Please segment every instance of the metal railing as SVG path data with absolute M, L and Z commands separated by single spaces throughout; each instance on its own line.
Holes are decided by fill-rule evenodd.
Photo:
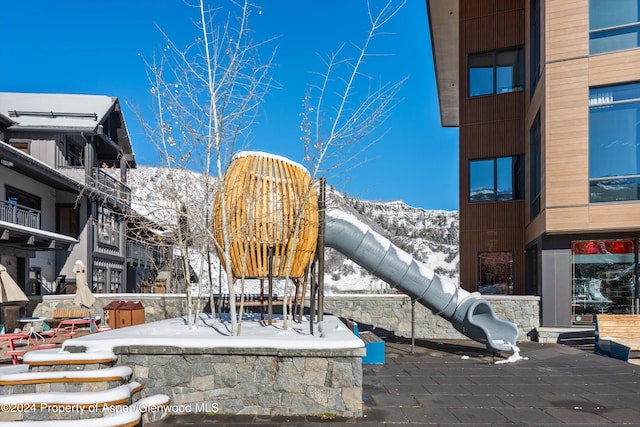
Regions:
M 127 258 L 129 263 L 136 264 L 143 264 L 149 266 L 153 265 L 158 266 L 164 264 L 164 256 L 163 251 L 154 246 L 145 246 L 142 244 L 129 241 L 127 244 Z
M 109 198 L 113 199 L 112 203 L 117 204 L 130 205 L 130 188 L 120 181 L 114 178 L 99 168 L 94 168 L 93 172 L 93 187 L 104 194 Z
M 41 211 L 24 206 L 8 201 L 0 201 L 0 220 L 7 222 L 32 228 L 40 229 Z

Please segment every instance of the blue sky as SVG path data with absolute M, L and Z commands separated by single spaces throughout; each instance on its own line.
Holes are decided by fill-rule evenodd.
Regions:
M 0 91 L 103 94 L 120 97 L 138 164 L 153 164 L 155 154 L 131 109 L 146 110 L 152 102 L 143 59 L 162 49 L 164 43 L 156 23 L 178 44 L 194 39 L 198 35 L 192 22 L 198 16 L 180 0 L 58 0 L 3 0 L 0 30 L 4 53 L 0 62 Z M 441 128 L 425 4 L 425 0 L 410 0 L 386 29 L 390 34 L 375 40 L 374 52 L 389 55 L 371 60 L 367 73 L 384 81 L 395 81 L 408 77 L 400 93 L 402 100 L 386 123 L 387 135 L 362 155 L 363 164 L 329 182 L 341 190 L 365 199 L 382 201 L 401 200 L 412 206 L 430 209 L 458 210 L 458 129 Z M 365 1 L 358 0 L 256 0 L 262 12 L 252 17 L 251 26 L 259 39 L 278 37 L 274 76 L 281 88 L 270 92 L 263 105 L 261 115 L 253 130 L 251 149 L 267 151 L 301 162 L 300 121 L 301 103 L 308 85 L 315 80 L 313 74 L 323 70 L 319 57 L 335 51 L 344 43 L 362 41 L 367 29 Z

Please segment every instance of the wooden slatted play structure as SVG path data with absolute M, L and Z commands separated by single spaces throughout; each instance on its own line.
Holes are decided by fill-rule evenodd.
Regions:
M 228 228 L 233 278 L 286 278 L 287 261 L 291 258 L 290 279 L 302 279 L 314 256 L 318 237 L 318 210 L 317 195 L 308 172 L 304 167 L 283 157 L 259 152 L 241 152 L 235 155 L 224 177 L 223 187 L 226 203 L 226 220 Z M 222 204 L 219 192 L 214 203 L 213 220 L 214 233 L 218 245 L 224 249 Z M 300 222 L 294 247 L 294 234 L 298 217 Z M 223 253 L 218 249 L 218 256 L 224 262 Z

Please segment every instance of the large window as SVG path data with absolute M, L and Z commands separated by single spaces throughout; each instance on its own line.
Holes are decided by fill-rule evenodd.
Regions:
M 589 179 L 590 203 L 635 200 L 640 200 L 640 83 L 591 89 L 589 100 Z
M 65 167 L 82 167 L 84 163 L 84 146 L 82 142 L 73 137 L 65 137 L 64 139 L 58 142 L 61 156 L 57 159 L 58 166 Z
M 524 173 L 522 165 L 522 156 L 516 156 L 512 157 L 506 157 L 476 160 L 470 160 L 469 165 L 469 202 L 487 202 L 513 200 L 518 200 L 523 199 L 523 189 Z
M 640 0 L 589 0 L 589 7 L 590 45 L 590 53 L 594 54 L 633 48 L 640 46 Z
M 113 212 L 101 205 L 98 210 L 98 242 L 102 244 L 110 245 L 115 247 L 119 246 L 119 238 L 120 218 Z
M 513 294 L 513 267 L 514 261 L 513 252 L 484 252 L 478 254 L 479 276 L 478 291 L 482 294 Z
M 6 186 L 6 191 L 7 201 L 11 204 L 16 204 L 21 206 L 37 210 L 41 210 L 41 198 L 37 196 L 31 194 L 9 186 Z
M 497 94 L 519 91 L 524 89 L 524 69 L 523 48 L 511 49 L 513 50 L 496 51 L 479 54 L 470 55 L 468 59 L 469 73 L 469 96 L 473 97 L 482 95 Z
M 540 115 L 539 111 L 534 120 L 530 129 L 530 189 L 530 220 L 532 220 L 540 213 L 541 209 L 542 174 L 541 134 L 540 121 Z
M 572 262 L 573 272 L 572 295 L 572 306 L 573 324 L 592 323 L 598 313 L 627 314 L 633 313 L 636 278 L 635 251 L 637 249 L 634 239 L 612 239 L 610 240 L 585 240 L 572 242 Z

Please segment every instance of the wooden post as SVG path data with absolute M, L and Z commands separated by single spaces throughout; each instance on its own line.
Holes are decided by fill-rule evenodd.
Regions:
M 326 199 L 326 178 L 320 178 L 320 185 L 318 201 L 319 220 L 318 252 L 318 321 L 323 321 L 324 303 L 324 229 L 325 221 Z
M 268 259 L 269 257 L 268 264 L 268 323 L 270 326 L 273 322 L 272 318 L 273 314 L 273 305 L 272 307 L 273 299 L 273 268 L 274 248 L 269 246 L 268 251 Z

